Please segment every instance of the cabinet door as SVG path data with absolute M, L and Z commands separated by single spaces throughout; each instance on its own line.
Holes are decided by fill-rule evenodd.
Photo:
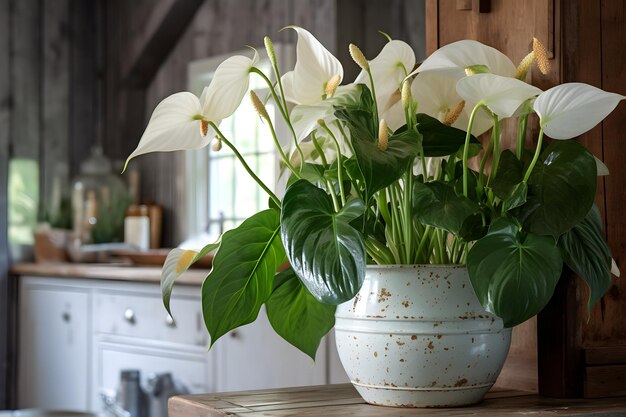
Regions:
M 156 345 L 151 347 L 139 342 L 134 342 L 127 338 L 107 337 L 105 341 L 101 335 L 96 342 L 96 373 L 94 394 L 95 409 L 101 411 L 103 405 L 99 393 L 104 393 L 110 396 L 114 396 L 120 384 L 120 374 L 122 370 L 135 369 L 141 371 L 141 384 L 146 390 L 148 380 L 153 374 L 171 373 L 177 384 L 185 388 L 191 393 L 204 393 L 212 391 L 212 379 L 210 366 L 206 350 L 181 346 L 176 349 L 160 347 Z
M 275 333 L 268 320 L 264 310 L 261 310 L 258 319 L 253 323 L 231 332 L 216 342 L 215 348 L 217 352 L 218 364 L 217 391 L 232 391 L 326 384 L 327 345 L 324 339 L 320 345 L 315 363 L 307 356 L 286 342 Z
M 88 372 L 89 356 L 89 293 L 78 289 L 49 286 L 32 283 L 26 278 L 22 282 L 20 293 L 19 342 L 18 403 L 19 408 L 34 408 L 80 410 L 88 410 L 89 386 Z

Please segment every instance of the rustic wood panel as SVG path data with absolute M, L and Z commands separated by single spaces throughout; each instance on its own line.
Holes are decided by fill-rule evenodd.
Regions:
M 81 160 L 88 154 L 90 149 L 98 136 L 96 132 L 96 127 L 103 127 L 96 122 L 102 122 L 95 114 L 102 109 L 96 105 L 98 86 L 99 77 L 103 77 L 98 70 L 98 55 L 101 54 L 100 47 L 103 35 L 99 12 L 103 0 L 84 1 L 80 0 L 71 0 L 71 40 L 72 44 L 70 60 L 70 87 L 71 93 L 69 107 L 70 114 L 68 146 L 69 172 L 71 177 L 78 174 Z
M 10 22 L 11 0 L 0 0 L 0 127 L 0 176 L 0 340 L 8 341 L 8 281 L 9 253 L 7 237 L 8 229 L 8 204 L 7 199 L 8 167 L 10 152 L 10 131 L 12 111 L 11 80 L 10 76 L 11 62 L 10 48 L 11 44 Z M 11 385 L 9 381 L 9 361 L 8 354 L 9 346 L 5 343 L 0 342 L 0 410 L 9 407 L 9 390 Z
M 602 135 L 601 149 L 595 153 L 603 152 L 603 159 L 612 173 L 605 180 L 605 215 L 607 238 L 614 257 L 622 271 L 626 271 L 626 219 L 623 211 L 626 206 L 626 171 L 624 167 L 623 144 L 623 135 L 626 124 L 626 105 L 622 102 L 618 107 L 603 123 L 601 128 L 593 129 L 598 131 L 594 139 Z M 597 52 L 596 61 L 591 61 L 588 65 L 602 70 L 601 87 L 606 90 L 626 95 L 626 52 L 624 48 L 626 40 L 626 2 L 622 0 L 601 1 L 601 18 L 597 24 L 596 30 L 601 30 L 602 48 Z M 623 319 L 626 315 L 626 283 L 624 279 L 615 279 L 613 285 L 594 311 L 590 323 L 583 327 L 583 339 L 586 346 L 626 345 L 626 323 Z
M 41 101 L 40 80 L 40 35 L 41 25 L 38 0 L 13 1 L 13 9 L 11 14 L 13 33 L 11 37 L 11 43 L 13 67 L 11 71 L 12 79 L 14 113 L 11 128 L 11 141 L 14 157 L 39 159 L 40 137 L 40 105 Z
M 44 216 L 49 204 L 52 186 L 56 176 L 63 172 L 67 172 L 69 164 L 68 157 L 69 128 L 70 112 L 69 104 L 70 98 L 70 56 L 71 52 L 70 29 L 71 20 L 70 9 L 70 0 L 44 0 L 40 11 L 46 17 L 42 19 L 42 36 L 41 101 L 41 122 L 40 169 L 42 173 L 40 187 L 41 205 Z
M 622 345 L 620 346 L 612 346 L 592 348 L 585 348 L 585 363 L 588 365 L 620 364 L 626 364 L 626 345 Z
M 586 367 L 584 378 L 584 394 L 585 398 L 597 398 L 623 396 L 626 395 L 626 365 L 607 365 L 603 366 L 594 366 Z

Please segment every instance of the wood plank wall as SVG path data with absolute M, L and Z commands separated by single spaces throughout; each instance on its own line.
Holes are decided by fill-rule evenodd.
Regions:
M 96 136 L 95 124 L 96 46 L 93 38 L 98 28 L 96 24 L 96 5 L 102 0 L 0 0 L 0 409 L 11 406 L 12 383 L 10 385 L 11 360 L 9 356 L 12 340 L 7 318 L 15 301 L 9 287 L 7 273 L 10 261 L 7 238 L 7 185 L 9 160 L 13 158 L 25 158 L 38 161 L 40 169 L 40 207 L 42 214 L 49 195 L 54 174 L 60 169 L 68 170 L 69 176 L 77 173 L 80 162 L 84 159 Z
M 186 88 L 187 64 L 191 61 L 241 50 L 247 45 L 262 47 L 264 35 L 269 35 L 274 42 L 296 42 L 292 31 L 278 32 L 283 26 L 294 24 L 307 28 L 332 52 L 343 62 L 347 80 L 353 79 L 358 72 L 347 51 L 348 42 L 358 43 L 368 57 L 374 57 L 386 41 L 377 31 L 382 30 L 395 38 L 404 40 L 414 47 L 419 59 L 424 58 L 424 0 L 310 0 L 205 0 L 169 55 L 145 90 L 129 88 L 114 89 L 119 83 L 119 70 L 116 75 L 109 72 L 120 64 L 113 61 L 124 59 L 123 46 L 138 28 L 137 22 L 149 15 L 150 4 L 146 1 L 128 2 L 117 0 L 110 3 L 108 21 L 112 23 L 108 28 L 108 89 L 107 106 L 106 141 L 111 157 L 124 158 L 134 149 L 154 107 L 168 95 Z M 173 246 L 183 238 L 176 233 L 176 204 L 180 179 L 175 177 L 177 157 L 174 153 L 143 155 L 131 164 L 141 170 L 143 181 L 143 198 L 161 203 L 165 209 L 164 244 Z

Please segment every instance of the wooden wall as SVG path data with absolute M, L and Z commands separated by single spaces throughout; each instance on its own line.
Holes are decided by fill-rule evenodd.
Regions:
M 599 0 L 536 0 L 521 2 L 502 0 L 459 1 L 427 0 L 427 44 L 430 53 L 438 47 L 463 38 L 476 39 L 502 50 L 516 62 L 528 52 L 533 35 L 543 42 L 551 54 L 552 71 L 546 76 L 533 69 L 532 82 L 543 89 L 565 82 L 583 82 L 626 96 L 626 54 L 624 50 L 626 39 L 626 0 L 603 1 Z M 615 280 L 607 293 L 594 308 L 588 321 L 586 305 L 588 290 L 582 281 L 569 272 L 565 272 L 550 303 L 538 317 L 516 328 L 517 340 L 512 349 L 521 366 L 507 370 L 521 374 L 526 382 L 534 382 L 541 394 L 553 396 L 599 396 L 626 395 L 626 301 L 626 282 L 623 278 Z M 621 142 L 626 121 L 626 103 L 622 102 L 603 123 L 581 136 L 579 140 L 609 167 L 611 175 L 599 178 L 596 202 L 604 218 L 605 234 L 616 261 L 622 271 L 626 270 L 626 220 L 623 209 L 626 205 L 626 174 Z M 515 384 L 521 383 L 519 378 L 507 378 Z M 488 9 L 480 11 L 476 6 Z
M 95 34 L 97 30 L 96 9 L 99 1 L 67 0 L 0 0 L 0 409 L 10 406 L 11 390 L 8 373 L 11 362 L 7 340 L 10 340 L 7 317 L 13 300 L 8 299 L 9 285 L 7 274 L 9 259 L 7 236 L 7 191 L 8 163 L 11 158 L 26 158 L 38 161 L 40 169 L 41 212 L 49 195 L 52 179 L 60 164 L 73 175 L 96 137 L 95 120 L 96 51 Z
M 123 86 L 110 92 L 107 98 L 106 142 L 111 156 L 124 159 L 134 149 L 153 109 L 162 99 L 175 92 L 185 90 L 187 66 L 190 61 L 240 51 L 247 45 L 263 48 L 263 37 L 268 34 L 274 42 L 296 42 L 293 31 L 278 31 L 285 26 L 295 24 L 306 28 L 316 35 L 321 42 L 342 61 L 348 82 L 356 76 L 358 68 L 351 60 L 348 53 L 348 44 L 352 42 L 359 45 L 368 57 L 374 58 L 386 41 L 377 31 L 381 30 L 398 39 L 403 39 L 413 46 L 420 59 L 424 57 L 424 0 L 418 0 L 262 0 L 204 0 L 193 14 L 169 53 L 148 80 L 134 81 L 131 86 Z M 138 24 L 157 15 L 159 3 L 174 3 L 169 0 L 128 2 L 119 0 L 110 2 L 108 21 L 108 54 L 109 86 L 120 85 L 125 59 L 138 54 L 129 51 L 137 38 L 144 39 L 147 35 L 137 29 L 151 25 Z M 164 239 L 165 245 L 174 245 L 183 238 L 177 233 L 175 205 L 180 178 L 175 177 L 177 155 L 169 153 L 144 155 L 131 163 L 131 167 L 139 167 L 142 173 L 144 199 L 155 201 L 163 205 L 165 210 Z

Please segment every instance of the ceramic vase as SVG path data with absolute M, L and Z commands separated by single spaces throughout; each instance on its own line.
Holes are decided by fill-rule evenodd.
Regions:
M 339 306 L 336 312 L 336 342 L 341 361 L 355 388 L 368 403 L 395 407 L 445 407 L 469 405 L 480 401 L 495 382 L 505 360 L 510 346 L 511 330 L 503 328 L 502 321 L 481 306 L 472 288 L 466 267 L 459 265 L 368 265 L 363 286 L 354 299 Z

